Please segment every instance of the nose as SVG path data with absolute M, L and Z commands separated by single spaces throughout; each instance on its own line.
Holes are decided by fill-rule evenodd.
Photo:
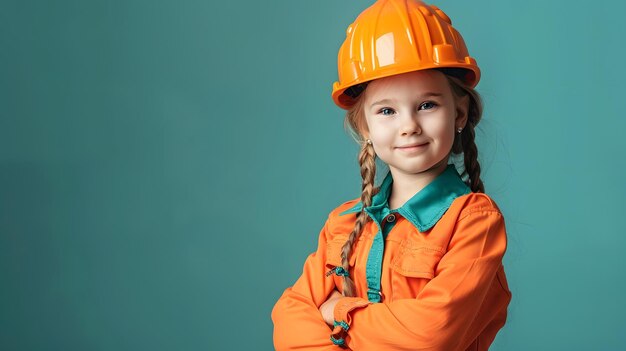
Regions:
M 400 131 L 403 136 L 408 135 L 415 134 L 419 135 L 422 131 L 416 114 L 411 113 L 403 113 L 403 115 L 400 119 L 401 126 Z

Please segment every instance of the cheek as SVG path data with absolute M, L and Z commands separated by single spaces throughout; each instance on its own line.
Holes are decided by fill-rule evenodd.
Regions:
M 454 121 L 449 119 L 435 118 L 423 124 L 424 129 L 426 130 L 434 137 L 445 140 L 449 139 L 454 138 Z
M 387 146 L 393 142 L 393 135 L 394 135 L 393 131 L 388 128 L 371 128 L 370 131 L 370 137 L 373 142 L 375 146 L 382 147 Z

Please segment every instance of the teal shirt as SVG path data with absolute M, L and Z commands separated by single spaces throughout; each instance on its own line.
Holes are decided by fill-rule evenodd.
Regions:
M 471 189 L 464 183 L 454 164 L 449 164 L 444 171 L 425 187 L 418 192 L 399 208 L 393 210 L 389 209 L 388 200 L 393 180 L 390 171 L 385 177 L 380 187 L 380 191 L 372 197 L 372 205 L 365 208 L 365 211 L 378 227 L 378 232 L 374 237 L 367 260 L 366 269 L 366 275 L 368 290 L 368 299 L 372 302 L 381 302 L 380 285 L 382 266 L 382 261 L 384 250 L 384 241 L 397 221 L 397 213 L 409 221 L 421 232 L 425 232 L 434 226 L 444 214 L 457 197 L 470 193 Z M 354 206 L 338 215 L 360 212 L 363 202 L 359 202 Z

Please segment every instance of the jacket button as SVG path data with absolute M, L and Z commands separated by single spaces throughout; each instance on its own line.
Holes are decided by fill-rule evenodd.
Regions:
M 395 216 L 396 215 L 392 214 L 388 216 L 386 220 L 388 221 L 386 222 L 393 222 L 395 220 Z

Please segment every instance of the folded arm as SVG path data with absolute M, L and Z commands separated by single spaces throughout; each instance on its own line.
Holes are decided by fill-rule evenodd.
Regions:
M 335 290 L 334 279 L 325 276 L 326 245 L 328 232 L 328 220 L 320 232 L 317 250 L 306 259 L 302 274 L 292 287 L 286 289 L 275 305 L 272 311 L 272 318 L 274 325 L 274 345 L 277 351 L 288 350 L 306 350 L 310 351 L 333 350 L 344 350 L 332 343 L 330 339 L 331 330 L 324 320 L 319 310 L 320 305 L 324 303 L 329 295 Z

